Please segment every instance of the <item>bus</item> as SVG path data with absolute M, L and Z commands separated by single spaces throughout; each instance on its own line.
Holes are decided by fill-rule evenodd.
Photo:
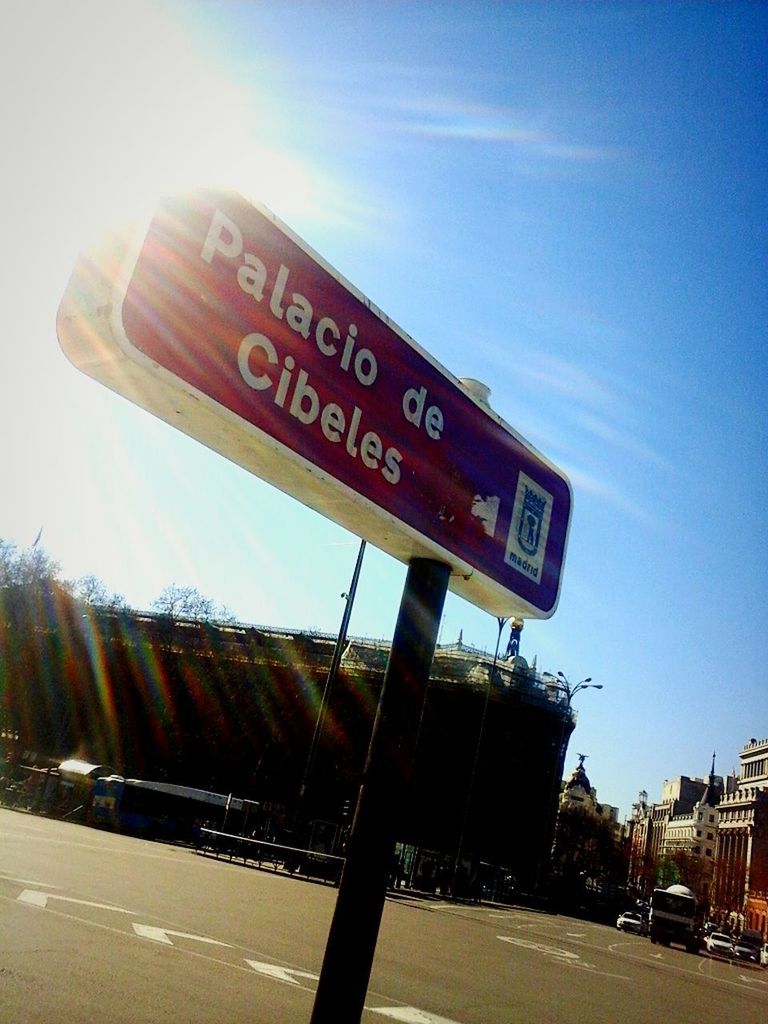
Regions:
M 97 778 L 94 784 L 90 821 L 93 825 L 155 839 L 188 842 L 196 840 L 201 825 L 215 829 L 235 831 L 242 828 L 250 810 L 259 806 L 254 802 L 204 790 L 167 783 L 125 778 L 115 775 Z
M 696 953 L 699 947 L 696 928 L 697 902 L 693 892 L 688 887 L 681 885 L 671 885 L 665 889 L 657 888 L 653 890 L 650 909 L 649 934 L 652 943 L 659 943 L 668 946 L 672 943 L 684 945 L 688 952 Z

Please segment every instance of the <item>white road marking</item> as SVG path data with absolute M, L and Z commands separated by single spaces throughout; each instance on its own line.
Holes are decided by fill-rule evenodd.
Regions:
M 565 966 L 583 969 L 602 976 L 630 981 L 627 976 L 605 972 L 597 969 L 596 965 L 582 960 L 579 955 L 570 951 L 557 947 L 548 946 L 540 943 L 516 937 L 498 935 L 498 939 L 507 943 L 540 952 L 551 957 Z
M 274 964 L 258 961 L 246 959 L 245 962 L 257 972 L 276 980 L 294 985 L 300 985 L 299 979 L 315 981 L 319 980 L 319 976 L 312 973 L 295 969 L 285 968 Z
M 739 980 L 749 984 L 755 982 L 761 985 L 768 985 L 768 982 L 761 978 L 742 975 L 739 975 Z
M 26 889 L 17 897 L 17 901 L 45 909 L 49 900 L 56 900 L 120 913 L 131 914 L 135 912 L 120 907 L 50 893 L 46 893 L 35 890 Z
M 415 1007 L 378 1007 L 366 1006 L 365 1010 L 375 1013 L 406 1024 L 458 1024 L 458 1022 L 426 1012 Z M 302 981 L 318 982 L 319 975 L 310 972 L 284 967 L 271 963 L 246 959 L 245 963 L 258 973 L 277 981 L 300 987 Z
M 427 1012 L 414 1007 L 364 1007 L 369 1011 L 408 1024 L 457 1024 L 459 1023 Z
M 40 888 L 47 888 L 52 889 L 59 888 L 61 887 L 51 884 L 42 882 L 38 880 L 33 880 L 18 878 L 3 872 L 0 872 L 0 879 L 21 884 L 25 886 L 32 886 Z
M 174 945 L 170 936 L 189 939 L 209 944 L 231 948 L 230 944 L 207 937 L 195 934 L 181 932 L 163 928 L 135 923 L 133 923 L 133 929 L 137 936 L 170 945 Z
M 579 955 L 570 951 L 521 938 L 500 935 L 496 937 L 502 941 L 525 948 L 540 952 L 560 960 L 565 961 L 573 960 L 580 961 Z

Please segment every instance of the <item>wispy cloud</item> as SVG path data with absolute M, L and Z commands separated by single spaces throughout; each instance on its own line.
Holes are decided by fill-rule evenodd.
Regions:
M 599 416 L 586 412 L 580 412 L 577 417 L 578 424 L 593 437 L 603 441 L 631 455 L 638 460 L 665 470 L 669 472 L 674 472 L 676 466 L 668 458 L 644 442 L 633 437 L 626 430 L 613 425 Z
M 674 524 L 671 517 L 667 514 L 662 517 L 650 511 L 647 506 L 637 501 L 613 483 L 572 464 L 561 462 L 561 467 L 567 475 L 571 482 L 578 501 L 578 494 L 587 494 L 632 520 L 646 527 L 653 527 L 657 532 L 662 529 L 669 534 L 674 533 Z
M 536 384 L 544 386 L 562 396 L 599 406 L 614 405 L 619 401 L 619 396 L 605 381 L 575 363 L 548 355 L 536 355 L 532 360 L 518 362 L 515 371 L 516 375 Z
M 620 151 L 615 147 L 585 144 L 564 138 L 557 133 L 536 123 L 536 116 L 505 107 L 457 102 L 449 99 L 405 101 L 400 105 L 404 115 L 395 125 L 401 131 L 432 137 L 509 145 L 526 154 L 571 163 L 581 163 L 614 160 L 620 156 Z
M 535 351 L 515 365 L 513 389 L 509 396 L 499 389 L 498 403 L 491 402 L 505 416 L 507 404 L 515 410 L 514 421 L 525 437 L 555 461 L 571 479 L 576 495 L 588 495 L 632 522 L 674 533 L 676 527 L 667 515 L 661 523 L 650 482 L 657 487 L 659 470 L 666 478 L 678 476 L 681 468 L 643 437 L 642 426 L 654 412 L 634 394 L 631 383 L 611 376 L 610 371 L 594 371 L 574 361 Z M 496 361 L 495 345 L 486 345 L 483 351 Z M 504 351 L 498 350 L 499 363 L 504 364 Z
M 538 355 L 530 364 L 518 366 L 516 373 L 525 380 L 568 400 L 568 417 L 573 425 L 591 440 L 598 441 L 632 457 L 636 461 L 673 473 L 676 468 L 669 458 L 638 437 L 636 427 L 627 423 L 637 401 L 631 385 L 609 380 L 607 374 L 601 377 L 573 362 L 552 356 Z

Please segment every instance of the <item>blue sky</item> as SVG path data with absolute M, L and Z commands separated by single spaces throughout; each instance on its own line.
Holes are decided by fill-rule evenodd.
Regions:
M 0 535 L 26 547 L 43 527 L 43 543 L 70 579 L 93 572 L 136 607 L 147 608 L 167 583 L 192 584 L 247 622 L 336 631 L 357 552 L 357 539 L 84 377 L 68 364 L 56 343 L 55 313 L 77 250 L 100 225 L 121 218 L 139 196 L 178 185 L 225 183 L 257 196 L 451 372 L 487 382 L 496 411 L 571 477 L 575 509 L 560 603 L 553 619 L 525 624 L 521 653 L 544 669 L 605 685 L 577 697 L 580 715 L 568 762 L 582 751 L 600 798 L 627 813 L 640 788 L 659 800 L 664 778 L 707 773 L 713 749 L 723 774 L 738 764 L 738 750 L 751 738 L 768 736 L 766 506 L 766 67 L 768 8 L 763 4 L 231 3 L 42 4 L 33 1 L 5 11 L 0 51 L 5 239 L 0 256 L 0 419 L 5 439 Z M 369 545 L 350 628 L 354 635 L 391 637 L 406 569 Z M 493 649 L 497 630 L 492 616 L 449 596 L 439 638 Z

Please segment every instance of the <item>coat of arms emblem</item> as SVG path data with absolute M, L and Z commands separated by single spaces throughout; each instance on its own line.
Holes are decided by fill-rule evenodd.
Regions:
M 550 493 L 526 474 L 521 472 L 518 477 L 505 552 L 505 562 L 535 582 L 540 584 L 544 567 L 548 536 L 554 499 Z
M 529 556 L 533 556 L 537 553 L 540 541 L 546 503 L 546 498 L 539 493 L 526 486 L 523 503 L 518 524 L 517 539 L 520 546 Z

